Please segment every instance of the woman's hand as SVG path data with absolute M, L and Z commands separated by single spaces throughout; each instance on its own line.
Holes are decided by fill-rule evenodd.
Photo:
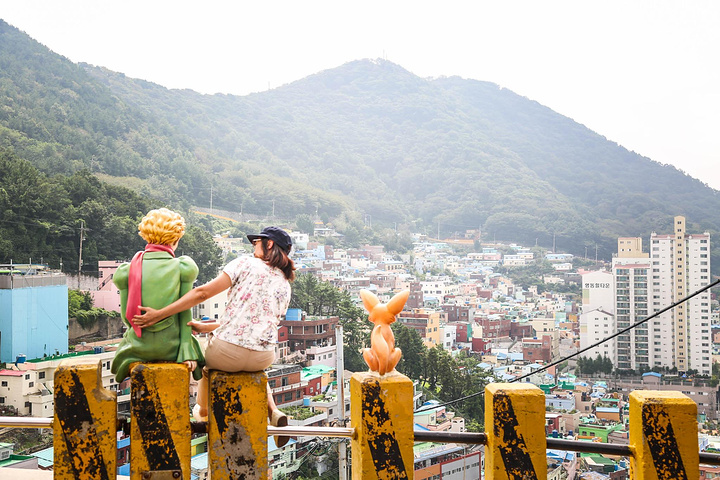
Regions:
M 133 317 L 133 323 L 141 328 L 145 328 L 153 325 L 164 319 L 158 314 L 158 310 L 148 307 L 138 306 L 139 310 L 144 314 L 142 315 L 137 315 Z
M 209 333 L 216 329 L 220 324 L 217 322 L 199 322 L 194 320 L 187 323 L 187 325 L 191 327 L 195 332 L 202 333 Z

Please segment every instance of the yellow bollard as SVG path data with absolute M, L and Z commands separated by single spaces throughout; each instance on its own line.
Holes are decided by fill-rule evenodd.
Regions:
M 131 480 L 138 480 L 152 478 L 190 478 L 190 439 L 191 435 L 189 411 L 189 373 L 186 365 L 171 363 L 139 363 L 131 365 Z
M 351 378 L 351 421 L 356 433 L 352 441 L 352 479 L 414 479 L 413 432 L 414 419 L 413 414 L 413 382 L 403 375 L 394 371 L 381 377 L 376 372 L 354 373 Z
M 217 480 L 243 479 L 248 480 L 259 479 L 264 480 L 268 478 L 267 423 L 268 414 L 267 393 L 267 377 L 264 372 L 246 372 L 230 373 L 212 370 L 210 374 L 209 414 L 208 437 L 210 479 Z
M 92 364 L 61 365 L 55 370 L 54 381 L 54 401 L 55 413 L 53 426 L 54 442 L 54 479 L 116 479 L 116 430 L 116 394 L 102 387 L 100 363 Z
M 635 391 L 630 394 L 630 444 L 634 454 L 631 460 L 630 477 L 634 480 L 697 480 L 699 476 L 699 458 L 697 428 L 697 405 L 688 397 L 678 392 L 668 391 Z
M 545 395 L 537 386 L 526 384 L 506 384 L 497 383 L 487 385 L 485 391 L 485 426 L 488 442 L 485 452 L 485 478 L 496 480 L 538 480 L 547 478 L 545 416 Z

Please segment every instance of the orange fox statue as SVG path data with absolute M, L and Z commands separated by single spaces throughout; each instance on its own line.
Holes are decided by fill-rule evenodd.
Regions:
M 409 296 L 409 290 L 405 290 L 397 294 L 386 304 L 381 304 L 377 296 L 368 290 L 361 290 L 360 294 L 365 308 L 369 313 L 369 320 L 375 324 L 371 336 L 371 348 L 363 349 L 362 354 L 370 370 L 383 375 L 394 370 L 401 357 L 401 350 L 395 347 L 395 339 L 390 326 L 395 320 L 395 316 L 401 312 Z

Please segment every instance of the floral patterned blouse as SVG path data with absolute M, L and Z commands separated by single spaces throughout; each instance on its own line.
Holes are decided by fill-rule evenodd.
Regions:
M 277 327 L 282 316 L 286 313 L 291 298 L 291 286 L 281 270 L 271 267 L 256 257 L 240 257 L 230 262 L 223 270 L 231 279 L 232 285 L 229 291 L 227 307 L 219 320 L 220 325 L 212 334 L 217 338 L 251 350 L 262 351 L 274 350 L 277 339 Z

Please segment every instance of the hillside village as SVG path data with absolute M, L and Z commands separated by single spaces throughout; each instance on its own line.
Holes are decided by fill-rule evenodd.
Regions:
M 594 311 L 613 316 L 611 301 L 600 310 L 592 303 L 598 275 L 614 285 L 613 269 L 640 264 L 616 260 L 642 255 L 640 244 L 629 255 L 624 251 L 625 239 L 619 239 L 619 249 L 612 265 L 517 245 L 477 243 L 477 232 L 468 231 L 464 237 L 439 241 L 416 234 L 412 251 L 402 255 L 389 253 L 379 244 L 347 249 L 331 245 L 325 239 L 339 236 L 332 228 L 319 225 L 313 236 L 293 231 L 294 258 L 300 274 L 311 274 L 357 297 L 359 289 L 369 289 L 386 302 L 397 290 L 409 289 L 410 296 L 397 321 L 418 332 L 426 348 L 442 348 L 454 356 L 466 352 L 476 357 L 479 366 L 499 382 L 520 380 L 538 385 L 546 395 L 546 432 L 548 437 L 628 444 L 628 393 L 640 389 L 676 390 L 689 396 L 698 404 L 698 420 L 702 426 L 699 446 L 711 452 L 720 449 L 718 418 L 717 378 L 659 367 L 633 370 L 619 376 L 615 357 L 610 368 L 592 354 L 546 368 L 549 364 L 577 352 L 588 341 L 582 337 L 592 328 Z M 277 362 L 266 372 L 277 404 L 292 417 L 291 425 L 336 426 L 339 419 L 338 380 L 345 382 L 344 410 L 349 413 L 349 371 L 337 372 L 337 317 L 318 317 L 290 308 L 278 331 Z M 117 393 L 119 414 L 130 412 L 129 380 L 116 384 L 109 368 L 118 339 L 120 319 L 95 325 L 91 334 L 71 319 L 66 339 L 54 337 L 49 354 L 16 338 L 11 351 L 3 346 L 1 359 L 6 365 L 0 372 L 0 407 L 3 413 L 47 417 L 53 416 L 53 372 L 62 360 L 95 357 L 102 365 L 104 387 Z M 483 447 L 421 442 L 415 444 L 415 478 L 481 478 L 484 466 Z M 628 462 L 622 458 L 548 450 L 548 479 L 628 479 Z M 71 282 L 59 273 L 15 264 L 12 274 L 0 276 L 0 293 L 11 294 L 32 288 L 32 297 L 56 307 L 47 311 L 63 312 L 62 297 Z M 425 397 L 422 383 L 415 381 L 415 430 L 466 432 L 466 421 L 451 408 Z M 279 449 L 270 436 L 268 450 L 273 479 L 296 475 L 304 457 L 318 446 L 319 439 L 298 436 Z M 95 307 L 119 311 L 119 295 L 110 279 L 119 261 L 100 262 L 98 278 L 78 280 L 93 297 Z M 11 443 L 0 443 L 0 467 L 52 469 L 52 448 L 19 454 Z M 511 270 L 546 261 L 554 271 L 540 279 L 545 291 L 513 284 Z M 223 293 L 197 306 L 193 315 L 198 319 L 217 319 L 226 302 Z M 193 441 L 193 473 L 202 479 L 207 471 L 207 445 L 201 435 Z M 214 239 L 225 255 L 245 255 L 248 249 L 247 239 L 218 235 Z M 129 472 L 129 438 L 119 433 L 119 474 Z M 713 364 L 718 361 L 718 303 L 713 299 L 711 316 Z M 318 473 L 337 467 L 326 455 L 317 463 Z M 20 320 L 13 317 L 0 323 L 4 336 L 7 327 Z M 198 385 L 191 381 L 190 399 L 193 404 Z M 82 341 L 93 336 L 115 337 L 102 341 Z M 703 472 L 720 473 L 717 467 L 700 467 Z M 62 322 L 62 315 L 37 322 Z

